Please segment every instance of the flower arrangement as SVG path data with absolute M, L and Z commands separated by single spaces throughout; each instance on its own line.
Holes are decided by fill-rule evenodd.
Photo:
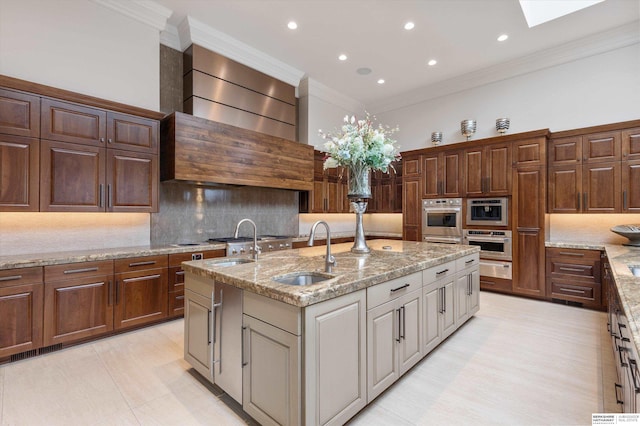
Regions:
M 324 169 L 333 168 L 340 166 L 351 168 L 379 170 L 387 174 L 389 167 L 393 168 L 392 162 L 401 158 L 395 141 L 389 136 L 398 131 L 398 127 L 392 128 L 374 124 L 375 118 L 366 113 L 365 119 L 357 120 L 355 116 L 344 116 L 344 123 L 341 128 L 341 133 L 335 134 L 319 132 L 323 139 L 328 139 L 324 146 L 327 153 L 324 163 Z

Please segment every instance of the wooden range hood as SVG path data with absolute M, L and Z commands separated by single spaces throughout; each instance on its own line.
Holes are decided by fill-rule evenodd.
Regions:
M 314 150 L 312 146 L 182 113 L 175 112 L 161 120 L 161 181 L 171 180 L 234 185 L 239 185 L 309 191 L 313 189 L 313 166 Z

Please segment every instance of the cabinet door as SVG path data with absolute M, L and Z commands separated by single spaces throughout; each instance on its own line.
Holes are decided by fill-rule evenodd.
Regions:
M 442 340 L 442 328 L 440 322 L 442 299 L 441 288 L 438 282 L 424 286 L 423 291 L 423 350 L 423 354 L 427 354 L 437 346 Z
M 26 137 L 31 137 L 36 138 L 40 137 L 40 97 L 19 92 L 4 89 L 0 89 L 0 133 Z
M 405 176 L 403 184 L 403 195 L 402 199 L 403 207 L 403 239 L 413 241 L 421 241 L 421 228 L 422 205 L 420 195 L 420 183 L 418 178 L 406 178 Z
M 572 137 L 561 138 L 550 140 L 548 146 L 549 166 L 572 166 L 582 163 L 582 136 L 574 136 Z
M 634 128 L 622 131 L 622 159 L 626 161 L 640 160 L 640 128 Z
M 37 139 L 5 135 L 0 135 L 0 211 L 39 211 L 39 143 Z
M 43 308 L 43 301 L 44 287 L 42 283 L 0 287 L 0 359 L 18 353 L 36 349 L 42 346 Z M 8 276 L 2 278 L 12 278 Z
M 403 374 L 419 361 L 422 359 L 422 297 L 422 288 L 403 296 L 400 300 L 401 306 L 401 313 L 400 336 L 398 360 L 399 360 L 399 375 Z
M 241 352 L 242 346 L 242 300 L 243 290 L 232 286 L 216 282 L 214 290 L 215 298 L 215 312 L 213 332 L 214 348 L 213 356 L 214 360 L 214 382 L 237 402 L 242 404 L 242 356 Z
M 455 331 L 457 327 L 455 309 L 455 282 L 452 278 L 451 281 L 444 281 L 440 283 L 443 288 L 442 323 L 442 334 L 443 340 Z
M 463 179 L 461 178 L 462 170 L 462 153 L 457 151 L 452 153 L 443 153 L 442 163 L 441 182 L 440 184 L 441 188 L 440 193 L 445 197 L 459 197 L 462 193 L 461 183 Z
M 640 160 L 636 161 L 628 161 L 622 162 L 622 190 L 623 200 L 622 211 L 627 212 L 640 213 Z
M 106 333 L 113 330 L 113 275 L 107 275 L 45 283 L 44 322 L 44 345 L 47 346 L 55 344 L 76 341 L 89 337 Z
M 583 167 L 583 212 L 588 213 L 613 213 L 622 211 L 621 195 L 621 176 L 620 172 L 621 162 L 614 162 L 604 163 L 586 164 Z
M 456 276 L 455 283 L 455 301 L 456 305 L 455 307 L 456 321 L 455 319 L 457 325 L 463 324 L 468 318 L 469 307 L 468 306 L 469 284 L 469 276 L 465 273 L 461 273 Z
M 326 207 L 326 211 L 330 213 L 335 213 L 339 212 L 338 208 L 339 194 L 339 185 L 338 181 L 336 177 L 328 177 L 325 183 L 325 187 Z
M 108 211 L 119 212 L 157 212 L 158 186 L 158 155 L 112 150 L 107 150 L 107 182 L 106 207 Z
M 244 362 L 243 373 L 243 410 L 262 425 L 296 425 L 301 424 L 301 413 L 300 406 L 301 394 L 299 370 L 300 364 L 300 337 L 268 324 L 247 315 L 243 315 Z
M 549 213 L 577 213 L 581 211 L 582 207 L 582 165 L 574 165 L 572 166 L 550 167 L 548 172 L 549 188 L 548 193 Z
M 517 141 L 512 144 L 512 165 L 515 167 L 520 167 L 524 166 L 535 167 L 543 166 L 546 162 L 546 138 L 544 137 L 539 138 Z
M 399 376 L 396 344 L 400 341 L 399 320 L 401 313 L 396 299 L 371 309 L 367 313 L 367 398 L 369 403 L 389 386 L 397 380 Z
M 475 269 L 468 273 L 470 282 L 470 292 L 468 302 L 468 313 L 469 317 L 470 317 L 479 311 L 480 279 L 480 273 L 478 269 Z
M 367 404 L 366 359 L 366 290 L 361 290 L 305 308 L 305 412 L 305 424 L 343 424 Z
M 514 276 L 512 281 L 513 293 L 533 296 L 544 297 L 546 293 L 546 289 L 543 264 L 544 244 L 540 230 L 532 229 L 519 229 L 514 235 Z
M 151 154 L 158 154 L 158 140 L 159 122 L 156 120 L 139 117 L 113 112 L 109 112 L 107 116 L 107 140 L 109 148 L 120 149 L 132 151 L 143 152 Z
M 47 98 L 42 98 L 41 109 L 42 109 L 41 134 L 41 138 L 54 141 L 67 142 L 89 145 L 96 147 L 105 147 L 106 127 L 106 111 L 95 108 L 78 105 Z
M 607 132 L 586 135 L 582 136 L 583 142 L 582 152 L 583 156 L 583 162 L 587 163 L 600 162 L 620 161 L 621 157 L 621 132 L 617 131 Z
M 102 148 L 41 140 L 40 211 L 49 211 L 105 212 L 104 202 L 105 192 L 105 158 L 106 150 Z
M 213 332 L 211 310 L 211 299 L 187 289 L 185 293 L 184 340 L 184 358 L 192 367 L 210 381 L 213 382 L 213 341 L 212 334 Z
M 441 157 L 439 153 L 431 156 L 424 156 L 422 160 L 422 192 L 422 196 L 426 198 L 432 198 L 441 196 L 440 185 L 440 169 Z
M 325 186 L 323 180 L 314 180 L 313 185 L 313 190 L 309 194 L 311 200 L 310 204 L 312 209 L 311 213 L 324 213 L 326 204 L 324 191 Z
M 476 149 L 468 149 L 464 151 L 465 183 L 464 191 L 467 196 L 475 196 L 483 194 L 483 162 L 484 152 L 483 148 L 478 148 Z
M 147 271 L 122 273 L 116 274 L 114 325 L 116 329 L 140 325 L 159 320 L 167 316 L 168 303 L 167 302 L 168 287 L 167 268 L 162 269 L 152 269 Z
M 511 160 L 512 152 L 510 144 L 499 144 L 495 145 L 491 145 L 486 148 L 486 168 L 485 177 L 486 175 L 485 191 L 488 195 L 497 196 L 506 196 L 511 195 L 511 187 L 512 173 Z

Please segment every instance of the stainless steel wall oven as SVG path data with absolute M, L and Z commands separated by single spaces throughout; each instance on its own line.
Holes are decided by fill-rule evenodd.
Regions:
M 445 199 L 425 199 L 422 203 L 423 207 L 422 224 L 422 240 L 429 242 L 458 243 L 462 243 L 462 198 L 447 198 Z

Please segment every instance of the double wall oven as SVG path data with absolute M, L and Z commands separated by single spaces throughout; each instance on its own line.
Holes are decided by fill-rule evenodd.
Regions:
M 422 202 L 422 241 L 431 242 L 458 244 L 462 243 L 462 198 L 445 198 L 443 199 L 424 199 Z
M 491 277 L 512 280 L 512 232 L 508 230 L 488 230 L 466 229 L 463 231 L 464 239 L 464 244 L 480 246 L 480 275 Z

